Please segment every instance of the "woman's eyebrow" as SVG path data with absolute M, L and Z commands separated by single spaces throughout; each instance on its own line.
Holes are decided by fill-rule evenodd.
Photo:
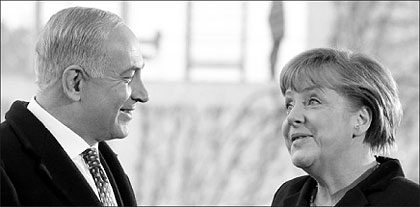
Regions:
M 316 90 L 317 91 L 322 91 L 322 88 L 318 86 L 314 85 L 306 87 L 301 90 L 297 91 L 300 93 L 305 93 Z M 293 91 L 289 89 L 285 92 L 285 95 L 287 95 L 291 93 Z
M 320 90 L 320 87 L 315 85 L 311 86 L 310 86 L 302 89 L 301 92 L 307 92 L 317 90 L 317 91 Z

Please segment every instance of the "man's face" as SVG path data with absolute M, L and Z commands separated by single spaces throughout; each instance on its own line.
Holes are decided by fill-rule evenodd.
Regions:
M 118 138 L 125 138 L 128 134 L 128 124 L 132 117 L 135 107 L 136 101 L 147 102 L 148 98 L 147 92 L 141 80 L 141 70 L 145 64 L 141 54 L 139 42 L 131 31 L 127 26 L 123 25 L 114 29 L 110 34 L 104 46 L 107 56 L 107 63 L 105 67 L 105 74 L 103 78 L 96 78 L 88 79 L 85 83 L 86 85 L 81 97 L 82 109 L 85 118 L 84 123 L 90 137 L 96 141 L 100 141 Z

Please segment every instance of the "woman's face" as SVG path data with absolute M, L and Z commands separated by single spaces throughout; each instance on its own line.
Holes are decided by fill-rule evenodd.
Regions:
M 325 166 L 324 164 L 336 159 L 340 160 L 347 153 L 342 153 L 350 148 L 350 144 L 352 140 L 354 124 L 356 120 L 356 114 L 350 112 L 350 103 L 342 96 L 332 89 L 313 87 L 306 87 L 298 92 L 290 89 L 286 90 L 285 95 L 285 102 L 287 110 L 287 116 L 284 121 L 282 128 L 286 146 L 291 156 L 291 159 L 294 165 L 300 168 L 305 169 L 313 167 L 317 168 Z

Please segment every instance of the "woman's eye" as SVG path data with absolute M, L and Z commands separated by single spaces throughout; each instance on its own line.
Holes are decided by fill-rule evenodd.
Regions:
M 291 103 L 286 103 L 285 107 L 288 114 L 293 108 L 293 104 Z
M 308 105 L 313 105 L 320 104 L 320 101 L 318 99 L 314 98 L 310 98 L 308 101 Z

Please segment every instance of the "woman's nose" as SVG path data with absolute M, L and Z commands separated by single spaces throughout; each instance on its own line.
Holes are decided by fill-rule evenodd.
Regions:
M 289 125 L 294 126 L 298 126 L 299 124 L 303 124 L 305 119 L 304 116 L 304 111 L 303 106 L 297 105 L 290 110 L 288 115 L 287 116 L 287 120 Z

